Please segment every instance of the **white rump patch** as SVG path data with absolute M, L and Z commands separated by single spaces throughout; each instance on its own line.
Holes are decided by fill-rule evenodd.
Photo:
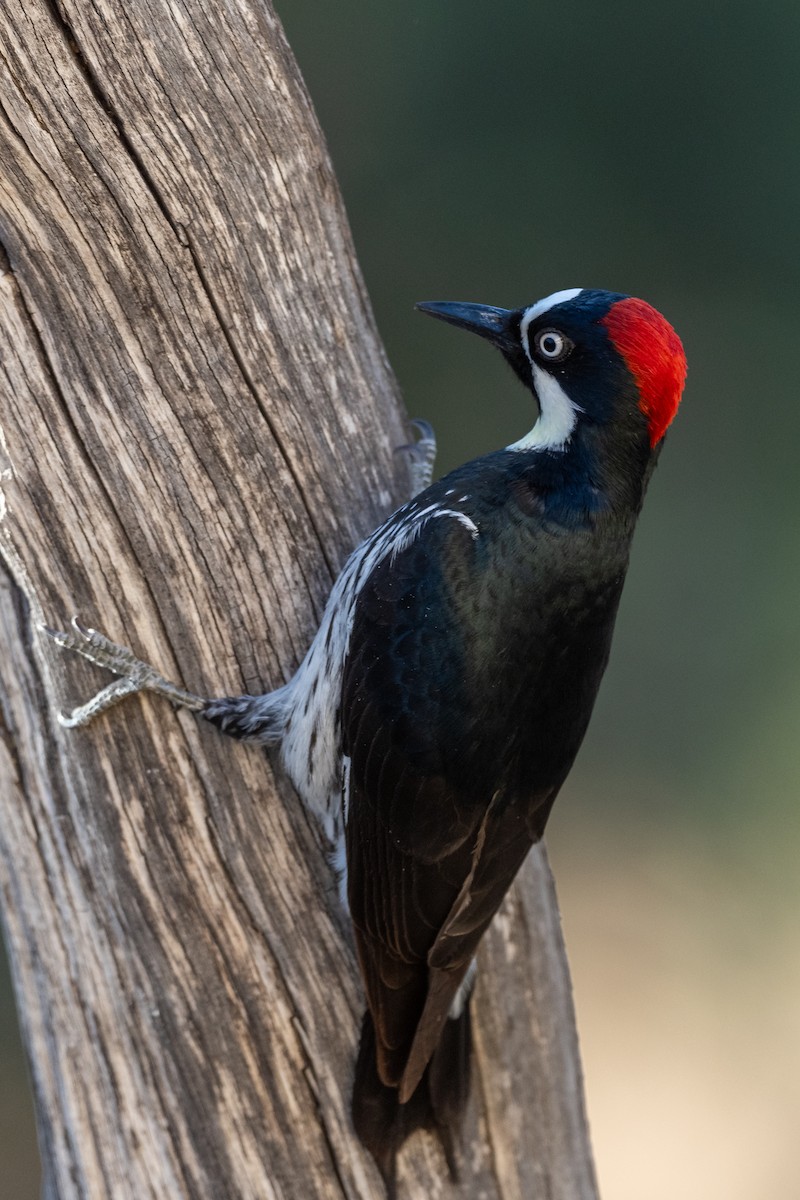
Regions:
M 537 364 L 530 353 L 528 330 L 532 321 L 540 317 L 553 308 L 578 296 L 583 289 L 575 288 L 556 292 L 532 305 L 524 313 L 520 327 L 521 342 L 531 365 L 533 386 L 540 404 L 540 415 L 533 428 L 522 438 L 506 448 L 512 451 L 525 451 L 534 449 L 563 451 L 575 428 L 580 408 L 571 401 L 555 377 Z

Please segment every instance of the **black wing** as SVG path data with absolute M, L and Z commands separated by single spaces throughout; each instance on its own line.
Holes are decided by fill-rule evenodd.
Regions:
M 492 734 L 498 700 L 491 670 L 477 669 L 483 606 L 497 606 L 482 590 L 481 548 L 463 523 L 444 515 L 429 521 L 413 544 L 378 564 L 359 595 L 342 686 L 343 752 L 350 758 L 346 826 L 349 900 L 370 1013 L 375 1027 L 378 1074 L 385 1085 L 398 1088 L 401 1104 L 412 1095 L 436 1047 L 449 1010 L 482 935 L 533 841 L 540 836 L 551 796 L 520 805 L 507 795 Z M 502 664 L 497 665 L 497 684 L 502 687 Z

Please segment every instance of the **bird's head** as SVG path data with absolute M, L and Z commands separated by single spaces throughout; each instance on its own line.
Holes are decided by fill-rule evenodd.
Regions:
M 580 427 L 599 427 L 622 424 L 634 436 L 638 429 L 652 451 L 659 445 L 678 408 L 686 374 L 686 361 L 681 341 L 668 321 L 645 301 L 615 293 L 586 289 L 571 289 L 553 294 L 527 307 L 509 310 L 471 303 L 425 302 L 416 305 L 421 311 L 487 338 L 499 348 L 522 381 L 533 391 L 539 404 L 540 416 L 531 432 L 508 449 L 564 450 Z

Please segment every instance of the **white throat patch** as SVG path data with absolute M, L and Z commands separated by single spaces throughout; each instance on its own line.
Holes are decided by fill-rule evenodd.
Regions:
M 557 380 L 532 359 L 528 338 L 528 330 L 531 323 L 555 306 L 575 298 L 584 289 L 576 288 L 557 292 L 537 302 L 526 310 L 521 320 L 520 331 L 522 345 L 531 364 L 533 386 L 540 404 L 540 414 L 533 428 L 520 440 L 508 446 L 507 450 L 520 451 L 535 449 L 563 451 L 575 428 L 579 407 L 571 401 Z

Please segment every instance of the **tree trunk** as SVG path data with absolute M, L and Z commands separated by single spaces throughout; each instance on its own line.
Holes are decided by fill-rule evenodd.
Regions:
M 392 449 L 408 438 L 395 385 L 375 330 L 325 146 L 280 26 L 267 0 L 29 0 L 0 10 L 0 233 L 6 257 L 0 287 L 0 697 L 0 868 L 8 945 L 35 1087 L 46 1197 L 134 1199 L 380 1196 L 379 1176 L 350 1131 L 349 1094 L 362 999 L 351 939 L 317 835 L 292 790 L 259 749 L 236 744 L 155 699 L 134 699 L 82 732 L 61 731 L 55 713 L 85 698 L 108 678 L 42 642 L 36 623 L 62 624 L 74 611 L 203 695 L 266 691 L 289 678 L 310 640 L 335 573 L 352 547 L 405 495 L 408 470 Z M 409 1196 L 588 1200 L 595 1196 L 567 971 L 544 853 L 535 852 L 484 943 L 476 1008 L 476 1066 L 460 1189 L 449 1183 L 437 1146 L 420 1134 L 401 1157 L 401 1189 Z

